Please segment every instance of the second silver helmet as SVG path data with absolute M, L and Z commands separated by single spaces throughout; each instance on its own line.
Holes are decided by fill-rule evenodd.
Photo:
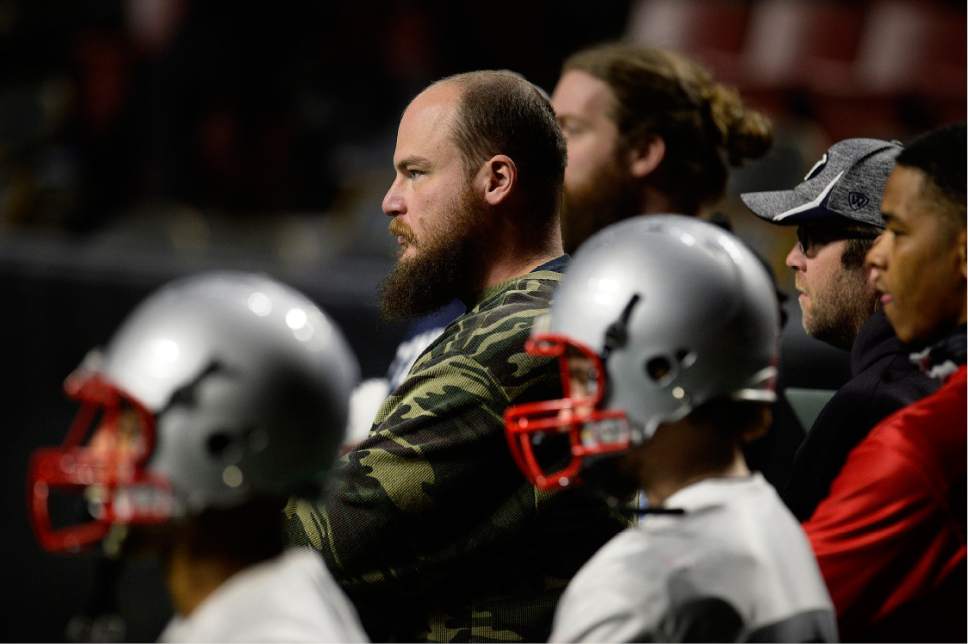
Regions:
M 515 406 L 505 413 L 509 441 L 519 466 L 538 487 L 548 489 L 567 485 L 578 476 L 587 458 L 625 450 L 651 436 L 660 423 L 679 420 L 702 403 L 719 398 L 773 402 L 779 328 L 779 311 L 772 280 L 758 258 L 733 235 L 716 226 L 694 218 L 674 215 L 654 215 L 632 218 L 603 229 L 579 248 L 554 298 L 548 318 L 537 325 L 527 348 L 530 354 L 557 357 L 562 364 L 563 399 Z M 537 444 L 567 436 L 569 457 L 561 462 L 542 462 Z M 575 374 L 574 364 L 586 364 L 588 373 Z

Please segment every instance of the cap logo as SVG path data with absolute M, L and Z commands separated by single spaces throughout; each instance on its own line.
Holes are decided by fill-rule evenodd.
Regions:
M 860 210 L 869 204 L 870 200 L 865 194 L 852 191 L 848 193 L 848 204 L 852 210 Z

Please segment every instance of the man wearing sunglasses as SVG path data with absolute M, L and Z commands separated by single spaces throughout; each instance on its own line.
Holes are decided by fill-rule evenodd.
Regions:
M 907 358 L 910 351 L 898 340 L 879 306 L 875 290 L 867 281 L 863 258 L 885 226 L 879 207 L 887 178 L 901 149 L 900 144 L 874 139 L 847 139 L 834 144 L 810 170 L 802 182 L 790 190 L 742 194 L 743 201 L 756 215 L 773 224 L 797 226 L 797 242 L 786 257 L 786 263 L 794 272 L 805 333 L 838 348 L 850 351 L 851 378 L 823 408 L 797 452 L 783 498 L 800 521 L 810 518 L 821 499 L 826 497 L 850 450 L 884 417 L 932 392 L 937 385 L 918 371 Z
M 866 257 L 873 283 L 897 337 L 922 350 L 910 356 L 926 374 L 942 383 L 937 392 L 879 422 L 850 454 L 827 496 L 804 526 L 837 610 L 843 641 L 920 642 L 966 641 L 966 568 L 966 290 L 966 126 L 962 122 L 935 130 L 913 140 L 900 154 L 884 190 L 882 209 L 887 229 Z

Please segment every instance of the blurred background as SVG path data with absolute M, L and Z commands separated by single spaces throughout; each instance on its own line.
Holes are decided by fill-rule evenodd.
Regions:
M 614 38 L 681 50 L 706 64 L 718 79 L 737 86 L 747 101 L 769 113 L 777 127 L 775 147 L 767 157 L 734 173 L 720 211 L 730 217 L 737 232 L 769 259 L 784 289 L 793 285 L 782 259 L 793 242 L 792 231 L 764 225 L 742 208 L 738 192 L 793 186 L 833 140 L 854 136 L 907 139 L 916 133 L 966 116 L 965 4 L 938 0 L 874 0 L 847 2 L 816 0 L 526 0 L 507 5 L 430 0 L 244 3 L 221 0 L 0 0 L 0 289 L 4 303 L 0 317 L 9 365 L 0 382 L 7 411 L 3 499 L 8 517 L 2 543 L 12 595 L 5 600 L 0 638 L 9 641 L 151 640 L 157 636 L 170 611 L 150 563 L 112 566 L 94 557 L 52 557 L 38 550 L 25 519 L 25 462 L 31 449 L 61 441 L 74 410 L 60 392 L 63 379 L 91 347 L 104 342 L 129 308 L 165 280 L 209 267 L 265 271 L 307 292 L 342 325 L 368 376 L 382 375 L 405 328 L 378 319 L 376 288 L 392 263 L 394 248 L 379 202 L 392 177 L 391 159 L 398 116 L 409 99 L 429 82 L 447 74 L 479 68 L 510 68 L 552 91 L 564 56 L 587 45 Z M 787 374 L 788 385 L 835 388 L 846 376 L 846 355 L 803 337 L 795 301 L 789 302 L 783 360 L 809 355 L 815 368 Z M 763 453 L 790 455 L 795 443 L 773 443 Z M 88 619 L 115 613 L 124 624 L 108 619 Z M 784 468 L 785 457 L 764 460 Z

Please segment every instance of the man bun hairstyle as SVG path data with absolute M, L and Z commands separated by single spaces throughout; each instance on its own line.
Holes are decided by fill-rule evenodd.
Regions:
M 745 106 L 736 90 L 715 82 L 707 70 L 684 56 L 670 51 L 618 43 L 608 43 L 578 52 L 567 58 L 562 73 L 573 70 L 585 72 L 608 84 L 614 96 L 612 115 L 626 148 L 640 145 L 653 136 L 662 137 L 666 147 L 665 157 L 657 169 L 646 179 L 671 199 L 676 209 L 693 214 L 722 197 L 728 176 L 728 167 L 762 156 L 772 144 L 772 125 L 764 115 Z
M 497 154 L 505 154 L 513 160 L 518 169 L 518 180 L 531 214 L 527 223 L 532 233 L 546 232 L 549 227 L 558 225 L 557 216 L 560 204 L 566 159 L 565 143 L 546 93 L 517 73 L 507 70 L 486 70 L 463 73 L 445 78 L 441 82 L 453 82 L 461 88 L 461 96 L 453 132 L 455 142 L 462 152 L 466 171 L 472 176 L 486 160 Z
M 747 159 L 755 159 L 764 155 L 772 143 L 772 125 L 768 118 L 760 112 L 746 108 L 735 89 L 711 81 L 710 88 L 705 100 L 709 107 L 710 117 L 719 134 L 721 147 L 725 150 L 729 165 L 737 166 Z
M 964 228 L 966 224 L 966 146 L 966 123 L 960 122 L 935 129 L 916 138 L 899 153 L 895 164 L 916 169 L 924 173 L 926 179 L 922 196 L 932 202 L 938 212 L 952 223 Z

